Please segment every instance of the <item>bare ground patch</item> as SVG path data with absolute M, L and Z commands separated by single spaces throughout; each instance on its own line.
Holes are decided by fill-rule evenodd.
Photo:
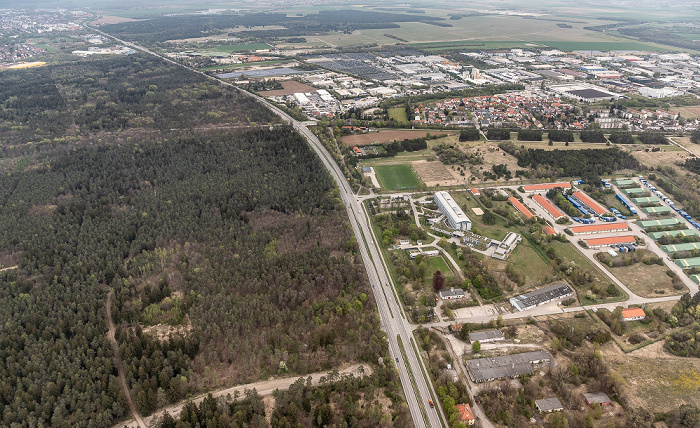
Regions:
M 259 94 L 264 97 L 274 96 L 289 95 L 296 93 L 301 93 L 314 92 L 317 90 L 313 87 L 297 81 L 290 80 L 280 82 L 284 89 L 261 91 Z
M 177 334 L 185 335 L 189 334 L 192 330 L 192 326 L 188 318 L 185 324 L 177 326 L 173 326 L 166 324 L 155 324 L 157 325 L 143 327 L 143 332 L 150 335 L 160 341 L 167 340 L 170 335 L 179 335 Z
M 93 25 L 98 25 L 115 24 L 129 22 L 135 22 L 141 20 L 135 19 L 122 17 L 118 16 L 106 15 L 102 15 L 99 19 L 92 22 Z
M 384 143 L 396 140 L 412 139 L 425 137 L 428 133 L 435 134 L 435 131 L 425 130 L 382 130 L 378 132 L 344 136 L 339 140 L 344 144 L 348 146 L 358 146 L 367 145 L 375 143 Z M 437 133 L 446 135 L 449 133 Z
M 700 405 L 700 395 L 698 391 L 700 387 L 700 359 L 679 357 L 668 353 L 663 349 L 663 340 L 627 354 L 622 353 L 616 345 L 608 344 L 601 349 L 605 359 L 624 381 L 623 390 L 631 402 L 633 407 L 643 407 L 655 412 L 666 412 L 676 408 L 683 404 Z
M 647 152 L 639 150 L 631 153 L 638 161 L 646 166 L 676 165 L 678 163 L 682 163 L 687 159 L 691 157 L 687 152 L 679 150 L 677 151 L 671 151 Z
M 515 175 L 515 171 L 518 169 L 522 169 L 517 164 L 517 159 L 513 156 L 503 151 L 496 144 L 487 144 L 483 145 L 479 145 L 475 147 L 471 147 L 465 150 L 467 154 L 480 156 L 483 160 L 483 164 L 470 166 L 471 171 L 476 172 L 491 171 L 493 166 L 503 164 Z M 477 179 L 472 182 L 482 182 L 484 181 L 480 174 L 473 174 Z
M 439 186 L 453 186 L 467 183 L 467 176 L 463 177 L 439 161 L 433 161 L 421 160 L 419 161 L 410 162 L 412 167 L 416 173 L 425 184 L 430 187 Z

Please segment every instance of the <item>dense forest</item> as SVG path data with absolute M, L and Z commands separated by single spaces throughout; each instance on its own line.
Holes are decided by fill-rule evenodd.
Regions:
M 566 150 L 551 150 L 519 148 L 511 142 L 498 144 L 503 150 L 517 158 L 519 167 L 531 167 L 536 178 L 547 177 L 557 178 L 562 177 L 580 177 L 589 182 L 595 182 L 600 175 L 607 174 L 626 169 L 639 169 L 639 162 L 628 153 L 617 148 L 601 149 Z
M 195 390 L 288 373 L 305 373 L 332 368 L 347 361 L 375 362 L 387 352 L 358 256 L 349 255 L 357 248 L 329 176 L 318 173 L 323 167 L 304 141 L 287 126 L 176 138 L 165 140 L 77 149 L 51 158 L 29 170 L 0 176 L 0 222 L 13 226 L 0 229 L 0 249 L 21 256 L 18 267 L 0 275 L 0 425 L 107 426 L 126 415 L 127 407 L 116 376 L 115 359 L 106 337 L 105 296 L 114 289 L 112 312 L 129 385 L 140 410 L 147 413 L 166 402 L 180 399 Z M 169 338 L 140 331 L 158 322 L 174 334 Z
M 77 145 L 86 138 L 97 136 L 106 142 L 111 140 L 107 133 L 127 130 L 133 138 L 136 129 L 161 131 L 176 130 L 189 130 L 203 126 L 224 126 L 257 123 L 279 122 L 275 115 L 258 106 L 254 100 L 239 93 L 234 89 L 221 86 L 197 74 L 150 56 L 137 55 L 82 59 L 74 62 L 27 70 L 7 71 L 0 74 L 0 151 L 4 156 L 28 153 L 38 150 L 44 151 L 67 145 Z

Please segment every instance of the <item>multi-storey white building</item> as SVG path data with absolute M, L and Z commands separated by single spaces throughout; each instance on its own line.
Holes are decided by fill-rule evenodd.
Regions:
M 440 210 L 446 217 L 447 223 L 451 228 L 461 230 L 471 230 L 472 225 L 470 220 L 448 192 L 444 191 L 435 192 L 434 198 L 435 202 Z

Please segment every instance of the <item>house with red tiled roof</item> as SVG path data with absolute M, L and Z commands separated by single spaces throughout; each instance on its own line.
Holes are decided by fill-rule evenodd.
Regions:
M 474 425 L 476 420 L 469 404 L 459 404 L 455 406 L 459 413 L 459 421 L 468 425 Z
M 646 315 L 643 309 L 636 307 L 631 308 L 624 308 L 622 311 L 622 317 L 623 321 L 632 321 L 645 319 Z

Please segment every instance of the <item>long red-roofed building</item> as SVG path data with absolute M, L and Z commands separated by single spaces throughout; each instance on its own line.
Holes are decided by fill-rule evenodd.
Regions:
M 542 196 L 536 193 L 532 198 L 535 202 L 552 216 L 556 220 L 565 217 L 565 214 L 558 208 Z
M 510 197 L 509 200 L 514 207 L 525 216 L 528 220 L 533 217 L 534 217 L 534 214 L 524 205 L 516 198 L 514 197 Z
M 555 188 L 570 189 L 572 185 L 568 182 L 561 182 L 559 183 L 550 183 L 530 185 L 523 186 L 523 189 L 527 192 L 534 192 L 548 190 Z
M 577 191 L 572 194 L 583 203 L 597 213 L 595 214 L 601 215 L 609 211 L 601 205 L 592 199 L 587 195 L 581 191 Z
M 589 248 L 596 249 L 606 245 L 627 244 L 631 244 L 636 242 L 635 236 L 631 235 L 626 235 L 624 236 L 620 236 L 597 238 L 590 238 L 585 240 Z
M 613 232 L 628 231 L 629 229 L 628 225 L 623 222 L 615 223 L 592 224 L 590 225 L 574 226 L 570 228 L 574 235 L 583 234 L 604 233 Z

